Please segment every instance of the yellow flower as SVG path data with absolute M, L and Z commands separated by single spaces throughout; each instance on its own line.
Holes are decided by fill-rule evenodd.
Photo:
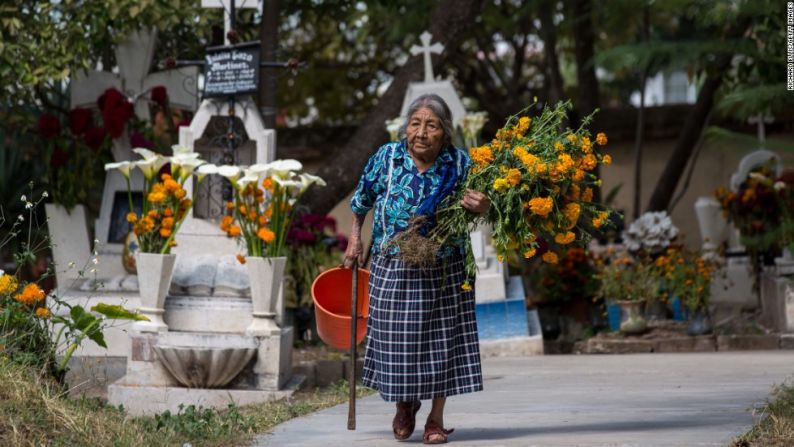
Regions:
M 471 291 L 472 289 L 472 287 L 467 280 L 461 285 L 461 289 L 465 291 Z
M 548 251 L 541 256 L 542 260 L 547 263 L 552 264 L 557 264 L 558 262 L 558 257 L 554 252 Z
M 45 307 L 38 307 L 40 308 L 36 308 L 35 312 L 36 316 L 40 318 L 45 319 L 49 318 L 51 315 L 51 313 L 49 309 Z
M 591 202 L 593 198 L 593 192 L 592 188 L 589 187 L 588 186 L 582 194 L 582 200 L 585 202 Z
M 606 134 L 602 132 L 601 132 L 597 134 L 596 139 L 596 143 L 601 146 L 603 146 L 607 144 L 608 140 Z
M 127 215 L 127 221 L 131 223 L 135 223 L 137 220 L 137 216 L 135 212 L 129 212 Z
M 547 216 L 552 210 L 554 204 L 552 199 L 548 197 L 547 198 L 537 197 L 529 200 L 529 207 L 532 212 L 537 215 L 543 217 Z
M 574 173 L 572 177 L 572 181 L 578 182 L 582 181 L 584 178 L 586 173 L 582 170 L 577 168 Z
M 610 155 L 608 154 L 607 154 L 602 157 L 602 163 L 605 165 L 609 165 L 612 163 L 612 159 Z
M 502 255 L 497 255 L 497 259 L 500 263 L 504 262 L 504 256 Z
M 24 287 L 23 291 L 15 296 L 15 300 L 24 304 L 30 305 L 43 300 L 45 298 L 45 294 L 43 290 L 35 283 L 29 283 Z
M 566 136 L 566 137 L 571 144 L 576 144 L 578 139 L 577 138 L 575 134 L 570 134 Z
M 564 150 L 564 145 L 560 142 L 555 142 L 553 146 L 557 151 L 561 151 Z
M 529 258 L 533 257 L 536 253 L 536 249 L 535 248 L 531 248 L 523 253 L 524 258 Z
M 186 196 L 186 192 L 184 189 L 180 188 L 174 192 L 174 196 L 178 199 L 180 200 L 184 198 Z
M 589 171 L 595 168 L 597 164 L 597 160 L 595 156 L 591 153 L 588 153 L 580 162 L 580 167 L 585 170 Z
M 236 258 L 240 264 L 245 264 L 246 262 L 246 260 L 244 256 L 240 254 L 238 254 L 237 253 Z
M 556 234 L 554 239 L 556 243 L 563 245 L 565 245 L 569 244 L 574 241 L 576 237 L 574 233 L 570 231 L 569 231 L 565 233 L 560 233 Z
M 0 278 L 0 295 L 9 295 L 13 293 L 17 290 L 18 283 L 15 276 L 4 274 Z
M 521 173 L 520 169 L 512 168 L 508 170 L 506 177 L 507 182 L 511 185 L 514 186 L 519 184 L 521 180 Z
M 498 178 L 494 181 L 493 185 L 493 189 L 498 192 L 505 190 L 509 188 L 509 185 L 507 179 L 503 178 Z
M 574 162 L 571 156 L 567 153 L 563 153 L 558 156 L 557 169 L 563 173 L 567 172 L 573 168 L 574 168 Z
M 588 154 L 592 152 L 592 143 L 589 137 L 583 137 L 581 141 L 581 148 L 583 152 Z
M 492 152 L 490 148 L 486 146 L 471 148 L 469 152 L 471 158 L 474 163 L 481 166 L 485 166 L 489 164 L 493 161 L 494 157 Z
M 573 200 L 578 200 L 580 196 L 580 188 L 578 185 L 574 184 L 572 186 L 571 184 L 569 195 L 570 193 L 570 198 Z
M 148 198 L 149 202 L 154 203 L 158 203 L 163 202 L 166 198 L 166 197 L 165 193 L 157 191 L 158 192 L 153 192 L 149 193 Z
M 581 212 L 581 208 L 579 204 L 571 202 L 566 205 L 563 210 L 563 213 L 567 220 L 569 224 L 566 228 L 569 229 L 576 225 L 578 219 Z
M 518 123 L 515 127 L 515 132 L 516 136 L 521 137 L 524 135 L 529 128 L 532 120 L 528 117 L 521 117 L 518 122 Z

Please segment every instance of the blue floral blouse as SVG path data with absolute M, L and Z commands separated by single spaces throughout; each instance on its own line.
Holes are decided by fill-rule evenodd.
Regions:
M 420 173 L 407 150 L 405 139 L 385 144 L 369 159 L 351 200 L 351 209 L 355 214 L 364 215 L 374 207 L 372 254 L 394 255 L 398 250 L 396 246 L 388 247 L 388 242 L 398 233 L 408 228 L 410 219 L 417 215 L 433 215 L 438 205 L 464 181 L 471 161 L 465 152 L 452 146 L 443 149 L 430 169 Z M 444 246 L 440 255 L 446 256 L 456 253 L 463 255 L 465 246 L 470 238 L 463 235 Z

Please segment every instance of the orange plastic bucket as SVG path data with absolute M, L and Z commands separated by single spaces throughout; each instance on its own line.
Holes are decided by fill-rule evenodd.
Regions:
M 314 281 L 312 287 L 312 295 L 315 307 L 315 318 L 319 337 L 327 344 L 335 348 L 345 350 L 350 348 L 352 293 L 352 269 L 337 267 L 322 272 Z M 369 271 L 359 268 L 358 272 L 357 329 L 356 340 L 357 344 L 361 343 L 366 334 L 366 330 L 368 314 L 368 291 Z

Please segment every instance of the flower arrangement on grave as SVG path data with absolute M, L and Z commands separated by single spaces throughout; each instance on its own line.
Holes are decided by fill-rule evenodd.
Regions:
M 596 277 L 600 283 L 597 296 L 608 301 L 644 301 L 656 297 L 659 292 L 659 277 L 653 264 L 636 261 L 626 253 L 621 253 L 615 257 L 607 260 L 599 265 Z
M 99 125 L 92 110 L 77 107 L 69 111 L 66 116 L 66 126 L 62 125 L 62 119 L 52 113 L 46 112 L 40 116 L 37 127 L 46 156 L 49 161 L 46 173 L 46 182 L 54 203 L 60 204 L 70 211 L 77 204 L 86 203 L 95 186 L 99 167 L 108 154 L 110 139 L 104 127 Z
M 561 129 L 571 103 L 565 102 L 552 107 L 545 107 L 539 117 L 533 119 L 520 113 L 509 118 L 489 144 L 468 149 L 473 162 L 462 188 L 449 196 L 432 215 L 419 215 L 412 220 L 410 227 L 392 241 L 400 247 L 400 255 L 404 262 L 419 266 L 433 262 L 440 247 L 453 236 L 467 233 L 480 222 L 493 224 L 493 241 L 499 259 L 504 259 L 509 250 L 515 250 L 526 259 L 539 254 L 540 239 L 545 240 L 547 249 L 541 254 L 542 260 L 553 265 L 560 260 L 557 252 L 574 244 L 585 244 L 591 237 L 591 232 L 607 224 L 610 210 L 593 202 L 593 188 L 602 183 L 592 172 L 600 164 L 608 165 L 612 158 L 598 149 L 607 144 L 607 136 L 600 132 L 593 140 L 587 128 L 592 116 L 586 117 L 578 130 Z M 484 192 L 493 204 L 485 215 L 475 215 L 459 205 L 465 188 Z M 469 247 L 466 259 L 466 272 L 468 279 L 460 286 L 468 290 L 476 273 L 476 265 Z
M 673 224 L 672 220 L 665 210 L 658 212 L 646 212 L 633 222 L 623 234 L 624 243 L 628 251 L 635 253 L 641 253 L 644 255 L 653 255 L 661 252 L 667 248 L 675 239 L 679 232 L 678 228 Z
M 656 258 L 654 265 L 658 276 L 663 279 L 665 289 L 681 300 L 690 312 L 703 311 L 707 310 L 711 291 L 712 278 L 717 266 L 714 260 L 706 258 L 698 253 L 687 250 L 682 247 L 670 247 L 664 253 Z
M 597 271 L 592 254 L 581 247 L 570 247 L 560 252 L 560 261 L 556 264 L 544 263 L 533 270 L 532 277 L 535 290 L 543 302 L 564 302 L 573 299 L 591 299 L 595 296 L 599 286 L 598 282 L 595 278 Z
M 750 262 L 750 266 L 755 277 L 754 286 L 757 290 L 759 286 L 761 265 L 764 253 L 780 251 L 780 233 L 781 211 L 777 193 L 774 187 L 774 168 L 769 165 L 761 165 L 752 171 L 735 192 L 721 186 L 715 193 L 717 200 L 721 203 L 723 214 L 739 231 L 741 236 L 741 243 L 746 247 Z
M 787 248 L 790 253 L 794 253 L 794 170 L 786 170 L 775 181 L 772 188 L 776 191 L 776 195 L 780 212 L 780 242 L 783 247 Z
M 342 234 L 337 232 L 336 222 L 334 218 L 326 215 L 314 214 L 302 214 L 292 220 L 287 236 L 287 258 L 286 273 L 294 282 L 294 295 L 289 295 L 285 289 L 285 306 L 290 307 L 312 306 L 311 287 L 314 279 L 324 270 L 342 263 L 343 254 L 347 246 L 347 238 Z
M 259 257 L 275 257 L 284 256 L 287 236 L 294 205 L 303 193 L 314 183 L 325 187 L 325 182 L 319 177 L 306 173 L 298 173 L 302 168 L 302 164 L 295 160 L 275 160 L 267 164 L 257 164 L 243 169 L 237 166 L 218 166 L 218 174 L 228 179 L 234 187 L 234 200 L 225 204 L 229 213 L 221 220 L 220 228 L 230 236 L 244 242 L 248 256 Z M 239 262 L 245 262 L 243 255 L 238 255 Z
M 194 198 L 189 198 L 184 187 L 186 181 L 192 177 L 196 179 L 193 190 L 195 194 L 206 175 L 217 172 L 217 167 L 201 160 L 198 154 L 180 146 L 173 146 L 173 156 L 167 157 L 144 148 L 136 148 L 132 150 L 141 156 L 141 160 L 110 163 L 105 165 L 105 170 L 118 169 L 127 181 L 129 211 L 127 217 L 138 240 L 140 251 L 144 253 L 152 253 L 169 254 L 171 248 L 177 245 L 175 237 L 194 202 Z M 130 171 L 136 168 L 143 173 L 144 181 L 142 210 L 140 214 L 134 211 L 130 181 Z M 167 163 L 170 167 L 170 172 L 161 172 Z

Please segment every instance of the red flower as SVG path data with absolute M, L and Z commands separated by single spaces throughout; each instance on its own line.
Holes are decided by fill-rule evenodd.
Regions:
M 72 135 L 80 135 L 87 131 L 92 126 L 92 113 L 89 109 L 79 108 L 72 109 L 69 113 L 69 125 Z
M 161 107 L 165 107 L 168 101 L 168 96 L 166 88 L 163 86 L 156 86 L 151 89 L 151 100 L 158 104 Z
M 50 166 L 54 168 L 58 168 L 63 166 L 67 163 L 69 159 L 69 155 L 59 147 L 56 147 L 53 151 L 51 155 L 50 162 Z
M 107 134 L 107 131 L 102 127 L 92 127 L 86 131 L 84 137 L 84 141 L 89 148 L 96 152 L 100 149 L 104 142 Z
M 48 139 L 52 138 L 56 136 L 60 133 L 61 129 L 61 124 L 58 118 L 54 115 L 50 113 L 45 113 L 41 115 L 38 123 L 38 127 L 39 131 L 44 137 Z
M 176 127 L 185 127 L 190 126 L 191 122 L 191 119 L 189 118 L 183 118 L 177 125 Z
M 127 99 L 123 94 L 116 89 L 112 88 L 105 91 L 98 100 L 99 107 L 102 112 L 103 120 L 106 129 L 114 139 L 120 137 L 123 133 L 127 123 L 132 117 L 134 113 L 133 105 Z
M 153 142 L 145 138 L 142 133 L 134 132 L 130 137 L 130 144 L 132 148 L 139 148 L 154 149 L 155 145 Z

